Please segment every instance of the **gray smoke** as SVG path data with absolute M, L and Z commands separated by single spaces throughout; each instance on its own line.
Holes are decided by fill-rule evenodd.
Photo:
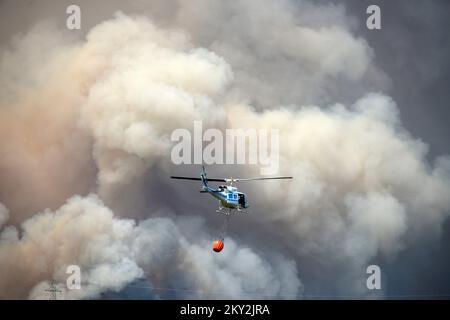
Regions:
M 395 259 L 398 253 L 432 234 L 437 240 L 450 208 L 450 159 L 446 156 L 427 161 L 427 145 L 404 130 L 396 103 L 384 91 L 391 86 L 389 78 L 374 63 L 374 50 L 351 30 L 355 29 L 343 6 L 282 2 L 239 1 L 233 4 L 197 0 L 195 4 L 175 1 L 139 7 L 147 16 L 121 13 L 93 25 L 80 40 L 46 22 L 37 24 L 2 50 L 0 81 L 0 185 L 0 229 L 0 273 L 10 275 L 0 278 L 0 298 L 45 298 L 49 282 L 54 280 L 64 286 L 67 265 L 78 264 L 82 270 L 82 290 L 63 290 L 66 298 L 97 298 L 111 291 L 120 292 L 139 279 L 152 289 L 153 296 L 168 297 L 163 288 L 178 289 L 176 298 L 247 297 L 295 298 L 313 292 L 348 293 L 359 296 L 367 296 L 365 268 L 376 259 Z M 197 185 L 172 183 L 167 179 L 174 171 L 192 174 L 194 168 L 176 168 L 170 163 L 171 133 L 176 128 L 192 128 L 194 120 L 202 119 L 205 128 L 280 128 L 280 173 L 294 175 L 294 180 L 241 186 L 250 196 L 252 215 L 232 219 L 232 232 L 226 237 L 224 250 L 219 256 L 210 250 L 210 242 L 217 234 L 218 220 L 211 200 L 196 194 Z M 249 166 L 213 169 L 217 175 L 258 176 L 259 169 Z M 168 6 L 174 14 L 164 13 Z

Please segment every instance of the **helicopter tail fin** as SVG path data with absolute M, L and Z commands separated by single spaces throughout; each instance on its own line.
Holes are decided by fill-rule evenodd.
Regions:
M 207 175 L 206 174 L 205 169 L 203 164 L 202 166 L 202 172 L 200 176 L 201 176 L 201 180 L 203 184 L 204 187 L 208 187 Z

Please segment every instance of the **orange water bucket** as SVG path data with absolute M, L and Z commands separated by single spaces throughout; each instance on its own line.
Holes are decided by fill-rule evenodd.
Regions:
M 212 247 L 215 252 L 220 252 L 224 247 L 224 242 L 221 240 L 214 240 L 213 243 Z

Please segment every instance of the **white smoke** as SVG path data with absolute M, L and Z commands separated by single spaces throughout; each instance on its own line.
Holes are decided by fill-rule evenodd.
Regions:
M 81 120 L 90 129 L 95 140 L 94 153 L 100 171 L 98 175 L 101 195 L 105 196 L 102 189 L 112 185 L 130 181 L 160 159 L 170 153 L 170 134 L 176 128 L 189 126 L 198 117 L 204 117 L 211 126 L 225 118 L 225 114 L 214 102 L 213 98 L 225 90 L 227 84 L 232 78 L 231 70 L 224 60 L 210 51 L 200 48 L 193 48 L 182 32 L 160 30 L 143 17 L 134 19 L 120 14 L 115 20 L 106 22 L 93 29 L 88 36 L 88 42 L 82 51 L 89 50 L 90 57 L 108 58 L 104 63 L 108 71 L 100 75 L 90 89 L 82 109 Z
M 0 230 L 4 223 L 6 223 L 9 218 L 9 211 L 1 202 L 0 204 Z
M 119 14 L 91 29 L 83 41 L 68 40 L 48 26 L 39 26 L 20 38 L 1 60 L 0 87 L 0 140 L 3 150 L 0 165 L 2 200 L 12 212 L 9 221 L 7 210 L 0 206 L 0 273 L 11 275 L 0 279 L 0 297 L 43 298 L 51 279 L 64 286 L 67 265 L 78 264 L 82 270 L 82 290 L 63 290 L 66 298 L 97 298 L 107 291 L 119 291 L 137 279 L 143 279 L 159 295 L 158 288 L 187 288 L 176 297 L 207 298 L 219 294 L 225 297 L 300 297 L 304 289 L 301 278 L 308 275 L 308 263 L 325 272 L 340 272 L 338 280 L 325 286 L 364 295 L 365 268 L 376 255 L 392 256 L 422 234 L 437 233 L 450 209 L 450 168 L 448 158 L 440 158 L 432 165 L 426 161 L 426 145 L 410 136 L 402 127 L 396 105 L 388 96 L 366 90 L 374 83 L 383 88 L 386 79 L 372 64 L 373 52 L 365 41 L 352 35 L 342 8 L 324 7 L 323 14 L 313 5 L 302 2 L 303 11 L 296 16 L 289 2 L 271 3 L 261 7 L 257 2 L 238 2 L 234 5 L 199 0 L 204 13 L 192 12 L 192 7 L 179 3 L 173 28 L 159 28 L 147 18 Z M 177 128 L 190 128 L 197 119 L 202 119 L 205 127 L 280 129 L 281 170 L 295 177 L 293 181 L 264 183 L 248 190 L 254 214 L 240 223 L 242 237 L 227 237 L 225 250 L 218 256 L 208 248 L 214 232 L 210 228 L 208 213 L 153 196 L 150 206 L 146 201 L 146 177 L 154 179 L 161 188 L 167 188 L 167 181 L 158 178 L 157 172 L 167 178 L 170 174 L 170 133 Z M 311 102 L 331 101 L 351 85 L 363 97 L 348 107 L 340 103 L 320 108 Z M 179 186 L 163 197 L 182 197 L 193 189 Z M 37 58 L 32 54 L 43 41 L 47 54 Z M 226 30 L 222 30 L 223 16 L 230 17 Z M 253 169 L 245 168 L 240 175 L 249 176 Z M 271 26 L 264 32 L 258 28 L 261 24 Z
M 235 73 L 235 80 L 230 92 L 238 101 L 249 100 L 257 108 L 272 108 L 285 104 L 300 103 L 305 104 L 334 102 L 338 99 L 353 99 L 367 92 L 367 87 L 383 89 L 389 86 L 389 82 L 382 72 L 373 66 L 373 51 L 364 39 L 357 37 L 349 31 L 353 28 L 354 20 L 345 13 L 345 9 L 342 5 L 327 4 L 317 5 L 307 1 L 276 1 L 240 0 L 230 3 L 219 1 L 197 0 L 187 3 L 179 0 L 177 14 L 171 23 L 190 31 L 194 40 L 207 45 L 232 65 Z
M 10 276 L 0 278 L 0 288 L 9 288 L 9 296 L 25 294 L 23 286 L 17 287 L 17 280 L 21 279 L 22 285 L 33 286 L 29 298 L 47 298 L 48 281 L 41 281 L 50 277 L 56 280 L 63 292 L 63 297 L 67 299 L 94 298 L 107 291 L 119 291 L 129 283 L 144 276 L 156 287 L 162 278 L 166 284 L 173 276 L 177 277 L 177 285 L 189 282 L 188 293 L 192 296 L 203 298 L 219 293 L 223 296 L 239 297 L 247 292 L 263 292 L 270 296 L 285 295 L 296 296 L 301 285 L 297 279 L 295 263 L 280 257 L 267 261 L 249 248 L 236 245 L 231 239 L 227 243 L 227 251 L 225 255 L 218 256 L 205 248 L 209 243 L 204 232 L 197 233 L 196 243 L 190 243 L 179 231 L 173 220 L 166 218 L 155 218 L 142 221 L 137 225 L 133 220 L 114 218 L 112 211 L 106 207 L 96 195 L 90 195 L 84 198 L 77 196 L 70 199 L 60 208 L 53 212 L 47 210 L 37 214 L 23 223 L 21 228 L 22 234 L 19 240 L 17 229 L 10 227 L 1 234 L 0 257 L 2 261 L 0 271 Z M 76 264 L 82 269 L 81 290 L 66 290 L 65 283 L 67 266 Z M 195 227 L 201 229 L 202 223 Z M 32 265 L 27 264 L 32 258 Z M 9 297 L 2 293 L 2 297 Z
M 362 270 L 379 254 L 390 257 L 406 246 L 419 233 L 439 235 L 441 225 L 449 215 L 450 203 L 449 157 L 438 158 L 433 167 L 428 164 L 426 158 L 426 146 L 421 142 L 412 138 L 401 126 L 395 103 L 388 97 L 378 94 L 369 94 L 348 108 L 342 105 L 334 105 L 326 109 L 307 107 L 295 110 L 291 108 L 256 114 L 244 106 L 235 107 L 231 114 L 236 115 L 231 122 L 236 127 L 245 127 L 249 124 L 264 127 L 282 128 L 280 137 L 281 145 L 281 166 L 296 178 L 290 183 L 264 184 L 265 191 L 262 195 L 257 193 L 250 197 L 262 207 L 269 209 L 258 212 L 260 224 L 270 224 L 272 233 L 284 238 L 284 243 L 292 248 L 301 258 L 326 257 L 332 273 L 336 265 L 345 261 L 347 271 L 354 268 L 354 273 Z M 358 278 L 356 291 L 362 293 L 365 289 L 365 283 Z

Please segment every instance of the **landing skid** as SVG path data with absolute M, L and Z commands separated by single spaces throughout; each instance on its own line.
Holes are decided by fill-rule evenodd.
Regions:
M 238 206 L 237 211 L 245 214 L 248 214 L 250 212 L 246 209 L 244 209 L 239 207 Z
M 227 216 L 232 214 L 233 213 L 242 213 L 247 214 L 249 213 L 248 210 L 244 209 L 240 207 L 236 208 L 229 208 L 221 206 L 218 206 L 220 207 L 216 210 L 216 214 L 217 213 L 223 214 Z
M 218 213 L 223 214 L 227 216 L 231 214 L 233 209 L 220 206 L 216 211 Z

